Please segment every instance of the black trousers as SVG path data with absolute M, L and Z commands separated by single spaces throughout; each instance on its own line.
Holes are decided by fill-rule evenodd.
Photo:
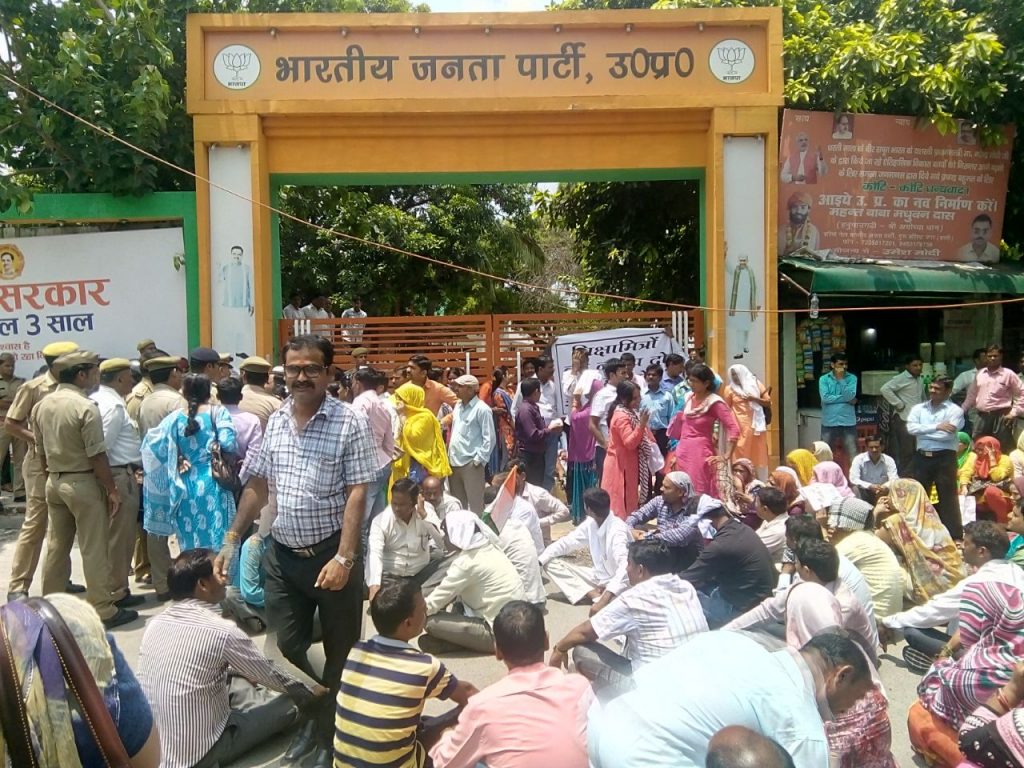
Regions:
M 975 440 L 981 437 L 988 436 L 995 437 L 1000 443 L 1002 451 L 1007 454 L 1016 448 L 1012 433 L 1013 429 L 1012 422 L 1006 422 L 1004 417 L 1009 413 L 1010 409 L 1006 408 L 987 412 L 978 411 L 978 419 L 974 427 L 972 436 Z
M 542 486 L 544 481 L 545 453 L 531 453 L 521 449 L 520 458 L 526 463 L 526 468 L 527 482 L 536 486 Z
M 935 658 L 952 637 L 948 634 L 936 628 L 926 628 L 922 629 L 905 627 L 901 630 L 908 645 L 918 651 L 928 656 Z
M 361 634 L 362 610 L 362 564 L 358 559 L 345 587 L 337 592 L 314 587 L 321 570 L 337 554 L 341 531 L 314 546 L 315 555 L 306 559 L 273 539 L 264 552 L 263 564 L 265 569 L 265 607 L 269 632 L 276 634 L 276 642 L 283 656 L 307 675 L 331 690 L 317 714 L 317 736 L 319 747 L 330 748 L 333 744 L 335 703 L 342 673 L 349 652 Z M 319 610 L 326 662 L 322 675 L 318 675 L 310 664 L 307 653 L 313 642 L 314 615 Z
M 941 520 L 954 540 L 962 540 L 963 534 L 962 519 L 959 504 L 957 481 L 957 463 L 955 450 L 933 451 L 931 457 L 920 451 L 916 452 L 911 466 L 910 477 L 919 482 L 927 493 L 934 482 L 938 496 L 938 513 Z

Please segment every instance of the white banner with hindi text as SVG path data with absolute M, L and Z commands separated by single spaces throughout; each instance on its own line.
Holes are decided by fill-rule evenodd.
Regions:
M 17 238 L 0 241 L 0 350 L 17 354 L 17 375 L 29 378 L 43 363 L 41 349 L 55 340 L 70 340 L 105 357 L 137 357 L 136 345 L 141 338 L 150 338 L 171 354 L 185 354 L 188 340 L 183 230 L 179 228 L 156 229 Z

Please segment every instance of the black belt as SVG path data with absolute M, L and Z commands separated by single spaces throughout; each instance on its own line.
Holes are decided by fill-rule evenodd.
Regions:
M 955 453 L 955 449 L 942 449 L 944 450 L 928 451 L 923 450 L 919 450 L 916 452 L 926 457 L 936 457 L 942 454 L 949 453 Z
M 48 473 L 54 475 L 83 474 L 93 474 L 93 469 L 87 470 L 65 471 L 49 470 Z
M 300 558 L 307 559 L 317 556 L 331 549 L 337 549 L 337 540 L 340 536 L 340 530 L 327 538 L 317 543 L 307 547 L 291 547 L 280 542 L 275 539 L 275 544 L 287 553 Z
M 112 465 L 111 468 L 112 470 L 119 469 L 124 469 L 129 471 L 134 472 L 138 471 L 142 469 L 141 465 L 132 463 L 121 465 Z

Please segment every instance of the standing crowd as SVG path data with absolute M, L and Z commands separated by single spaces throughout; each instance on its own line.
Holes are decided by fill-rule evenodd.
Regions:
M 23 478 L 27 505 L 2 622 L 4 691 L 0 761 L 30 752 L 44 766 L 76 750 L 83 767 L 107 763 L 80 714 L 61 706 L 60 668 L 44 652 L 51 640 L 47 612 L 27 598 L 46 537 L 41 587 L 81 648 L 123 749 L 135 766 L 224 766 L 282 730 L 293 733 L 283 764 L 311 766 L 565 766 L 778 766 L 868 768 L 893 766 L 889 701 L 879 677 L 880 648 L 905 637 L 904 661 L 923 676 L 908 721 L 913 747 L 939 767 L 1018 765 L 1024 752 L 1024 522 L 1020 502 L 1024 447 L 1013 451 L 1011 423 L 1024 407 L 1020 384 L 990 348 L 958 406 L 952 381 L 936 376 L 925 389 L 917 359 L 881 390 L 889 408 L 885 439 L 857 439 L 857 381 L 840 355 L 822 379 L 823 441 L 788 453 L 784 467 L 767 464 L 772 392 L 742 364 L 720 376 L 698 358 L 672 354 L 638 372 L 629 354 L 591 369 L 586 348 L 578 348 L 558 390 L 550 356 L 529 360 L 514 387 L 503 368 L 482 384 L 464 370 L 439 371 L 422 355 L 388 375 L 365 364 L 368 349 L 353 348 L 354 370 L 337 373 L 332 343 L 314 335 L 291 338 L 278 371 L 262 358 L 246 357 L 235 376 L 230 357 L 199 347 L 182 359 L 141 341 L 137 382 L 131 362 L 56 342 L 44 350 L 48 370 L 10 390 L 5 422 Z M 148 622 L 134 670 L 105 631 L 134 621 L 145 598 L 130 589 L 148 581 L 167 608 Z M 494 654 L 509 675 L 483 690 L 453 675 L 441 658 L 454 650 Z M 560 638 L 548 637 L 543 616 L 549 592 L 588 609 L 588 618 Z M 70 598 L 70 550 L 76 538 L 83 557 L 86 604 Z M 271 664 L 250 637 L 266 628 L 288 665 Z M 422 714 L 430 698 L 454 702 L 441 716 Z M 361 641 L 364 599 L 377 634 Z M 568 522 L 572 531 L 552 541 L 552 526 Z

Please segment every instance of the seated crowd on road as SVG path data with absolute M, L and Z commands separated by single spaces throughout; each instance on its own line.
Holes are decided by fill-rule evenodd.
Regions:
M 851 412 L 857 385 L 839 355 L 820 384 L 825 413 L 823 439 L 769 466 L 767 435 L 772 392 L 743 364 L 719 374 L 698 358 L 672 354 L 638 372 L 629 354 L 591 369 L 586 348 L 577 348 L 558 392 L 552 359 L 544 354 L 482 382 L 462 370 L 439 370 L 423 355 L 388 373 L 365 364 L 369 349 L 351 349 L 356 368 L 338 371 L 331 342 L 314 335 L 291 338 L 277 370 L 260 357 L 234 361 L 205 347 L 178 358 L 144 339 L 136 363 L 57 342 L 45 348 L 46 370 L 17 386 L 4 423 L 16 442 L 27 505 L 2 618 L 0 765 L 110 765 L 117 749 L 136 767 L 224 766 L 282 732 L 290 735 L 282 765 L 469 768 L 711 766 L 891 768 L 892 718 L 906 718 L 913 748 L 933 766 L 1024 766 L 1024 446 L 1009 452 L 1006 418 L 991 418 L 997 399 L 980 373 L 961 407 L 952 401 L 953 381 L 936 376 L 925 393 L 912 365 L 887 385 L 898 424 L 882 437 L 857 435 Z M 885 649 L 903 639 L 903 663 L 922 677 L 910 712 L 894 711 L 879 675 Z M 69 705 L 71 684 L 53 651 L 64 621 L 85 658 L 94 705 Z M 128 665 L 111 630 L 133 623 L 145 598 L 138 584 L 151 584 L 164 609 L 147 622 L 137 663 Z M 446 662 L 454 653 L 492 654 L 508 673 L 489 687 L 458 678 Z M 544 615 L 549 599 L 588 607 L 565 636 L 549 636 Z M 86 585 L 71 584 L 70 552 L 78 541 Z M 49 604 L 28 597 L 46 538 L 40 581 Z M 361 640 L 365 600 L 375 633 Z M 1024 409 L 1019 387 L 1006 407 Z

